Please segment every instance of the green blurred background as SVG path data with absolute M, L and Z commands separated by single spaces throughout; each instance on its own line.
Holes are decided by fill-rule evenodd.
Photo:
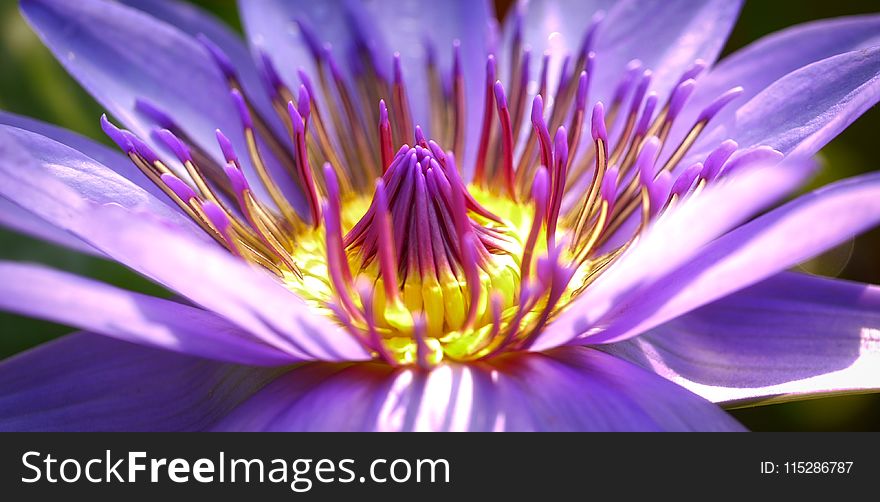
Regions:
M 102 109 L 72 80 L 44 47 L 19 15 L 16 0 L 0 0 L 0 108 L 60 125 L 106 142 L 97 124 Z M 754 430 L 880 430 L 880 394 L 831 398 L 737 410 L 731 412 L 748 427 Z M 794 24 L 827 17 L 876 12 L 880 6 L 876 0 L 820 1 L 780 1 L 752 0 L 747 2 L 724 52 L 729 53 L 765 35 Z M 158 295 L 168 295 L 163 290 L 120 266 L 53 247 L 15 233 L 0 229 L 0 259 L 14 259 L 41 262 L 128 288 Z M 874 107 L 822 151 L 825 167 L 811 187 L 879 168 L 874 151 L 880 128 L 880 109 Z M 875 229 L 802 266 L 805 271 L 865 282 L 880 284 L 880 229 Z M 71 331 L 66 327 L 0 312 L 0 359 Z M 239 31 L 240 27 L 235 3 L 229 0 L 202 0 L 193 2 L 211 11 Z M 503 12 L 509 7 L 510 1 L 498 0 L 498 11 Z

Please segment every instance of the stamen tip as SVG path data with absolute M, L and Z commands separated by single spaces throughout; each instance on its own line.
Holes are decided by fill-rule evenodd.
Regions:
M 738 153 L 731 158 L 719 171 L 718 176 L 727 176 L 745 167 L 759 165 L 764 166 L 780 162 L 784 157 L 783 153 L 767 145 L 763 145 L 754 147 Z
M 533 104 L 531 114 L 531 119 L 533 124 L 537 126 L 539 123 L 543 122 L 543 99 L 541 95 L 537 94 L 533 100 Z
M 424 134 L 420 125 L 416 125 L 414 134 L 415 138 L 416 144 L 421 145 L 428 145 L 427 140 Z
M 608 202 L 609 206 L 615 202 L 617 191 L 617 180 L 619 173 L 619 169 L 616 165 L 608 168 L 605 174 L 600 190 L 600 194 L 603 199 Z
M 146 116 L 160 127 L 167 129 L 173 129 L 177 127 L 171 117 L 150 101 L 142 98 L 137 98 L 135 101 L 135 109 L 139 112 Z
M 576 97 L 576 109 L 579 111 L 583 111 L 586 106 L 589 79 L 587 71 L 582 71 L 579 77 L 577 90 Z
M 100 120 L 101 127 L 105 134 L 122 150 L 127 153 L 131 153 L 134 151 L 134 147 L 132 143 L 122 131 L 110 122 L 106 115 L 107 114 L 102 114 Z
M 593 108 L 591 120 L 591 132 L 593 140 L 596 141 L 600 139 L 604 142 L 607 142 L 607 133 L 605 121 L 604 104 L 600 101 L 595 104 Z
M 648 186 L 650 215 L 653 217 L 657 215 L 662 211 L 670 197 L 670 190 L 672 183 L 672 174 L 668 171 L 663 171 L 657 175 L 657 178 Z
M 301 85 L 299 89 L 298 102 L 297 101 L 298 110 L 305 121 L 309 119 L 311 108 L 311 97 L 305 85 Z
M 645 136 L 650 125 L 654 110 L 656 108 L 658 101 L 658 95 L 653 91 L 648 93 L 645 103 L 643 112 L 636 129 L 636 134 L 639 136 Z
M 162 182 L 169 188 L 184 202 L 188 202 L 193 199 L 198 197 L 191 187 L 174 175 L 170 173 L 163 173 L 161 177 Z
M 276 69 L 269 55 L 261 49 L 257 50 L 258 57 L 262 71 L 262 75 L 269 90 L 273 95 L 277 94 L 277 90 L 283 86 L 283 82 Z
M 722 167 L 738 148 L 738 144 L 731 139 L 724 141 L 707 156 L 700 174 L 700 178 L 712 182 L 719 174 Z
M 301 84 L 305 86 L 311 97 L 316 95 L 315 94 L 311 79 L 307 73 L 304 68 L 301 67 L 297 69 L 297 75 L 300 80 Z
M 297 134 L 302 134 L 304 130 L 304 124 L 302 116 L 297 109 L 296 105 L 292 101 L 288 101 L 287 108 L 288 112 L 291 122 L 292 126 Z
M 403 84 L 403 74 L 402 69 L 401 56 L 399 52 L 395 52 L 393 55 L 393 76 L 395 84 Z
M 662 143 L 656 136 L 652 136 L 645 141 L 636 161 L 636 167 L 639 174 L 641 184 L 648 187 L 652 185 L 656 175 L 655 170 L 656 159 Z
M 740 86 L 737 86 L 721 94 L 702 111 L 698 119 L 698 122 L 707 122 L 713 118 L 718 112 L 728 104 L 743 94 L 744 88 Z
M 297 26 L 301 35 L 309 50 L 315 59 L 320 60 L 323 52 L 321 43 L 307 20 L 301 17 L 294 20 L 294 22 Z
M 688 167 L 681 175 L 680 174 L 672 185 L 671 194 L 680 198 L 684 197 L 690 190 L 693 186 L 695 181 L 703 169 L 703 163 L 698 162 Z
M 242 124 L 245 129 L 253 129 L 253 121 L 243 96 L 238 89 L 232 89 L 230 93 Z
M 548 195 L 549 185 L 549 174 L 547 168 L 542 166 L 537 169 L 535 174 L 532 186 L 532 197 L 538 202 L 542 202 L 545 206 Z
M 680 83 L 674 90 L 670 99 L 667 121 L 672 121 L 679 113 L 688 99 L 695 89 L 696 81 L 691 78 Z
M 340 191 L 337 177 L 332 165 L 330 162 L 325 162 L 322 167 L 324 176 L 326 182 L 328 199 L 332 200 L 334 204 L 339 204 L 340 196 Z
M 496 80 L 493 88 L 496 101 L 496 105 L 497 105 L 499 109 L 507 109 L 508 105 L 503 85 L 500 80 Z
M 212 59 L 227 79 L 235 77 L 236 73 L 234 66 L 229 58 L 224 51 L 207 36 L 203 33 L 198 33 L 196 38 L 206 50 Z
M 233 164 L 238 164 L 238 158 L 232 145 L 231 141 L 224 135 L 220 129 L 216 129 L 215 134 L 217 141 L 220 147 L 226 161 Z
M 121 132 L 133 146 L 135 151 L 150 164 L 154 164 L 160 160 L 158 156 L 152 148 L 145 142 L 129 131 L 121 131 Z
M 384 99 L 380 99 L 379 104 L 380 119 L 380 123 L 383 127 L 390 124 L 388 114 L 388 110 L 386 105 Z
M 175 155 L 181 163 L 192 162 L 192 156 L 188 147 L 168 129 L 159 129 L 154 132 L 156 138 L 169 148 Z
M 568 144 L 566 128 L 564 126 L 560 126 L 557 130 L 555 135 L 554 142 L 556 151 L 559 152 L 565 151 L 567 153 L 568 148 Z

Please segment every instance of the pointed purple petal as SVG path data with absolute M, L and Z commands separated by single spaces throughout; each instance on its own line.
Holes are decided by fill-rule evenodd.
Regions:
M 279 370 L 249 367 L 220 363 L 140 346 L 89 333 L 79 333 L 62 338 L 0 362 L 0 430 L 9 431 L 185 431 L 206 429 L 274 377 Z
M 229 134 L 239 152 L 246 152 L 244 137 L 236 111 L 230 99 L 227 82 L 203 46 L 190 34 L 134 8 L 103 0 L 83 0 L 75 2 L 60 0 L 22 0 L 21 7 L 27 20 L 59 61 L 102 106 L 132 132 L 158 150 L 159 146 L 149 135 L 157 124 L 135 106 L 138 100 L 146 100 L 170 115 L 194 142 L 222 165 L 222 157 L 215 145 L 214 130 L 220 128 Z M 299 201 L 292 180 L 281 187 L 294 201 Z M 281 172 L 272 156 L 267 156 L 270 172 Z M 175 166 L 178 161 L 169 154 L 164 160 Z M 262 184 L 254 183 L 257 194 L 263 194 Z M 251 174 L 250 161 L 245 157 L 246 171 Z M 278 177 L 279 181 L 286 182 L 290 177 Z
M 742 105 L 777 80 L 798 69 L 826 58 L 852 51 L 880 45 L 880 15 L 855 16 L 821 20 L 794 26 L 771 34 L 726 57 L 701 79 L 686 111 L 672 134 L 673 138 L 685 134 L 684 128 L 689 128 L 700 111 L 720 95 L 729 89 L 742 85 L 743 94 L 737 98 L 737 104 Z M 715 119 L 719 124 L 732 119 L 738 106 L 731 106 L 722 110 Z
M 27 210 L 2 196 L 0 196 L 0 226 L 79 252 L 96 256 L 102 256 L 102 254 L 89 244 Z
M 196 356 L 233 363 L 267 366 L 291 364 L 297 359 L 262 343 L 242 330 L 210 312 L 171 301 L 138 294 L 85 278 L 36 265 L 0 261 L 0 309 L 69 325 L 122 340 Z
M 714 402 L 737 405 L 786 401 L 839 393 L 877 391 L 880 387 L 880 287 L 792 273 L 784 273 L 705 306 L 636 338 L 608 346 L 607 350 L 643 366 Z
M 741 5 L 740 1 L 714 0 L 695 3 L 689 0 L 681 0 L 658 2 L 646 2 L 638 0 L 623 0 L 609 10 L 597 37 L 596 47 L 597 59 L 597 73 L 595 80 L 597 100 L 606 98 L 629 60 L 640 59 L 645 67 L 653 70 L 652 89 L 664 100 L 676 85 L 684 72 L 698 60 L 710 65 L 716 60 L 738 16 Z M 574 19 L 584 24 L 581 16 L 568 16 Z
M 738 108 L 732 118 L 726 122 L 714 122 L 715 128 L 706 132 L 694 146 L 694 152 L 701 152 L 723 139 L 733 139 L 743 148 L 762 145 L 767 145 L 787 155 L 793 153 L 812 155 L 880 100 L 880 46 L 842 54 L 808 65 L 781 78 Z
M 194 232 L 200 232 L 164 194 L 159 198 L 133 182 L 76 150 L 35 133 L 9 126 L 0 125 L 0 177 L 3 181 L 0 185 L 0 194 L 18 205 L 39 215 L 49 223 L 64 226 L 58 218 L 65 218 L 75 208 L 87 203 L 102 204 L 114 203 L 126 208 L 138 208 L 175 223 Z M 23 189 L 22 184 L 33 187 L 33 192 Z M 56 185 L 61 191 L 56 193 Z
M 94 160 L 155 196 L 161 200 L 165 200 L 165 194 L 137 168 L 128 157 L 115 150 L 77 133 L 27 117 L 20 116 L 6 112 L 0 110 L 0 124 L 25 130 L 47 138 L 71 148 Z
M 70 2 L 54 0 L 25 0 L 20 3 L 25 16 L 62 64 L 114 115 L 136 134 L 144 138 L 148 137 L 152 125 L 133 109 L 136 98 L 145 98 L 167 111 L 172 111 L 177 122 L 208 146 L 208 135 L 214 128 L 236 125 L 234 112 L 226 97 L 228 92 L 222 78 L 206 53 L 197 42 L 177 29 L 140 11 L 114 3 L 97 0 Z

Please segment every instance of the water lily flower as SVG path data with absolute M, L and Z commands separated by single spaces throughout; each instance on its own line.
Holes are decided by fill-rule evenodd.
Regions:
M 0 430 L 742 430 L 721 407 L 877 389 L 880 384 L 880 288 L 793 272 L 787 269 L 880 222 L 880 173 L 844 180 L 782 204 L 816 169 L 811 156 L 880 99 L 880 15 L 832 19 L 786 29 L 715 62 L 740 10 L 739 1 L 550 0 L 520 3 L 499 23 L 487 2 L 254 0 L 239 3 L 247 45 L 228 28 L 192 6 L 169 0 L 21 0 L 22 13 L 62 64 L 109 113 L 100 124 L 119 151 L 50 125 L 5 113 L 0 116 L 0 222 L 77 251 L 117 261 L 173 292 L 172 299 L 152 297 L 35 264 L 0 262 L 0 308 L 84 330 L 0 362 Z

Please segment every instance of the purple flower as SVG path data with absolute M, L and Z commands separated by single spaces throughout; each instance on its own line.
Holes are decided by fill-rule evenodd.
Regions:
M 880 288 L 787 272 L 788 268 L 880 222 L 880 174 L 844 180 L 774 208 L 815 170 L 811 156 L 880 98 L 880 16 L 844 18 L 798 26 L 763 39 L 715 65 L 716 58 L 739 12 L 737 1 L 639 1 L 550 1 L 519 5 L 500 25 L 482 2 L 374 2 L 248 1 L 240 4 L 250 49 L 216 20 L 185 4 L 169 1 L 21 0 L 23 13 L 58 59 L 126 130 L 103 118 L 102 127 L 123 154 L 67 131 L 10 114 L 0 114 L 0 219 L 9 226 L 79 251 L 118 261 L 177 294 L 171 299 L 149 297 L 37 265 L 0 262 L 0 308 L 84 329 L 0 363 L 0 429 L 146 430 L 741 430 L 720 407 L 876 389 L 880 386 Z

